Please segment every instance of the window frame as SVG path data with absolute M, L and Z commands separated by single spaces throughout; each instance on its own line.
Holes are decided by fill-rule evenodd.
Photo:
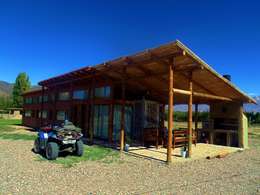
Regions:
M 88 99 L 89 94 L 88 91 L 89 90 L 83 89 L 76 89 L 78 90 L 74 90 L 72 94 L 72 99 L 75 100 L 84 100 Z M 75 93 L 81 93 L 79 92 L 83 92 L 84 93 L 83 97 L 79 97 L 79 94 L 78 95 Z
M 106 86 L 95 87 L 94 90 L 94 97 L 97 98 L 111 98 L 111 87 L 110 85 L 106 85 Z M 98 94 L 98 91 L 99 90 L 103 90 L 99 92 L 100 93 L 102 94 Z
M 69 101 L 71 99 L 70 94 L 70 92 L 68 91 L 62 91 L 64 92 L 59 92 L 58 95 L 58 100 L 61 101 Z M 66 94 L 68 95 L 67 98 L 62 98 L 61 99 L 62 95 Z M 66 97 L 66 96 L 65 95 L 65 97 Z

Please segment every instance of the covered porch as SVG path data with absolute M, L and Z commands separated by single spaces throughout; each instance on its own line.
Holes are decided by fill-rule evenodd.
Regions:
M 176 143 L 176 135 L 180 131 L 174 130 L 173 125 L 174 105 L 181 104 L 187 104 L 188 108 L 188 116 L 187 124 L 188 128 L 184 130 L 185 134 L 185 145 L 188 149 L 188 153 L 187 157 L 199 158 L 204 155 L 200 148 L 208 148 L 205 150 L 215 151 L 219 152 L 220 146 L 200 144 L 198 148 L 193 147 L 193 141 L 197 142 L 199 134 L 198 123 L 197 117 L 199 104 L 206 104 L 210 106 L 209 126 L 203 127 L 199 130 L 206 130 L 210 132 L 209 139 L 209 143 L 214 144 L 215 142 L 213 136 L 215 131 L 222 131 L 229 140 L 232 133 L 234 133 L 233 140 L 236 140 L 234 146 L 242 148 L 248 147 L 245 138 L 247 132 L 246 121 L 244 120 L 243 107 L 243 103 L 255 103 L 255 101 L 233 85 L 231 81 L 216 72 L 183 44 L 178 41 L 173 44 L 156 48 L 108 63 L 111 71 L 106 73 L 107 76 L 115 78 L 121 74 L 121 87 L 122 95 L 121 97 L 123 102 L 127 99 L 126 88 L 129 94 L 133 89 L 142 91 L 146 91 L 147 95 L 150 100 L 156 101 L 167 107 L 167 129 L 166 136 L 167 138 L 162 145 L 167 147 L 158 149 L 159 136 L 162 126 L 155 127 L 158 133 L 152 133 L 156 141 L 156 147 L 151 149 L 130 148 L 131 153 L 140 154 L 146 153 L 148 157 L 149 155 L 156 156 L 160 159 L 170 163 L 175 156 L 180 153 L 179 148 L 175 149 Z M 125 144 L 124 114 L 122 114 L 120 137 L 120 150 L 123 151 Z M 118 64 L 125 64 L 120 72 L 114 69 Z M 219 125 L 218 119 L 224 120 L 223 126 Z M 228 147 L 224 150 L 234 151 L 238 150 Z M 192 128 L 193 120 L 195 120 L 195 128 Z M 124 110 L 124 105 L 122 105 L 122 113 Z M 150 136 L 148 132 L 144 137 Z M 230 141 L 227 141 L 227 145 L 230 145 Z M 211 108 L 221 108 L 219 113 L 218 109 Z M 195 117 L 192 116 L 195 111 Z

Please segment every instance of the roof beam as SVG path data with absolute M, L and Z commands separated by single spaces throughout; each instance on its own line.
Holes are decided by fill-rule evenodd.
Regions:
M 213 95 L 211 94 L 197 92 L 193 92 L 186 90 L 173 88 L 173 92 L 179 94 L 185 95 L 189 95 L 193 94 L 191 95 L 204 98 L 211 99 L 219 100 L 228 101 L 232 101 L 232 99 L 226 97 Z

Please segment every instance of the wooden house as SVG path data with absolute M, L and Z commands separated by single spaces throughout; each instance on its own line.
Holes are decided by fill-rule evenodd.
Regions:
M 187 137 L 185 141 L 188 145 L 189 156 L 191 155 L 193 138 L 192 119 L 192 105 L 195 105 L 195 113 L 199 104 L 208 104 L 210 108 L 210 119 L 204 129 L 198 130 L 199 134 L 208 134 L 210 142 L 213 143 L 220 138 L 219 133 L 228 135 L 224 138 L 229 146 L 236 142 L 239 147 L 245 147 L 245 126 L 243 118 L 243 103 L 256 103 L 253 99 L 240 90 L 226 78 L 219 74 L 179 41 L 175 42 L 116 59 L 100 64 L 86 67 L 39 82 L 41 89 L 30 91 L 24 94 L 24 108 L 23 125 L 37 127 L 50 122 L 68 119 L 83 129 L 84 136 L 89 140 L 98 139 L 106 140 L 110 143 L 118 143 L 122 151 L 126 140 L 130 138 L 135 141 L 144 142 L 150 139 L 156 138 L 156 144 L 164 144 L 167 148 L 167 162 L 171 162 L 171 153 L 175 143 L 174 136 L 172 116 L 174 112 L 173 105 L 182 104 L 188 104 L 188 128 L 185 132 Z M 164 114 L 165 106 L 168 106 L 168 127 L 164 129 Z

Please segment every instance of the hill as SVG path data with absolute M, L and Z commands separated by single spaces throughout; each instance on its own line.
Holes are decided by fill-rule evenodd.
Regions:
M 254 96 L 253 98 L 256 100 L 257 104 L 244 104 L 244 108 L 245 112 L 260 112 L 260 96 Z M 188 105 L 179 105 L 175 106 L 174 110 L 176 111 L 187 112 L 188 107 L 186 106 Z M 209 111 L 209 106 L 205 105 L 199 105 L 199 111 L 201 112 L 205 112 Z M 194 111 L 194 106 L 193 109 Z
M 12 93 L 13 88 L 13 84 L 3 81 L 0 81 L 0 96 L 10 96 Z
M 253 98 L 256 100 L 257 104 L 244 104 L 244 110 L 247 112 L 260 112 L 260 96 L 254 96 Z

